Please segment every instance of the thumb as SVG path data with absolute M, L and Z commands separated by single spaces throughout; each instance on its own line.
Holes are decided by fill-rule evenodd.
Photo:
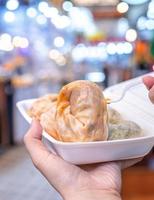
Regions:
M 35 138 L 41 140 L 42 136 L 42 128 L 38 120 L 33 120 L 30 128 L 26 135 L 27 135 L 31 138 Z
M 38 121 L 37 120 L 33 120 L 33 121 L 30 128 L 24 137 L 24 142 L 29 153 L 35 166 L 38 168 L 39 162 L 40 164 L 42 159 L 43 161 L 43 158 L 47 157 L 50 153 L 46 148 L 42 142 L 41 140 L 42 138 L 42 128 Z
M 48 151 L 46 147 L 44 145 L 41 140 L 42 136 L 42 129 L 38 121 L 33 121 L 31 127 L 25 136 L 24 139 L 25 144 L 31 157 L 34 164 L 39 170 L 47 179 L 57 190 L 61 191 L 64 186 L 68 184 L 66 183 L 69 182 L 69 177 L 73 174 L 74 170 L 78 171 L 78 167 L 71 165 L 73 164 L 68 163 L 62 159 L 58 156 L 55 155 Z M 67 178 L 62 178 L 65 177 Z

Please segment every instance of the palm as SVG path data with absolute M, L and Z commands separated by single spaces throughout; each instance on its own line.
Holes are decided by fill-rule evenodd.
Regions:
M 121 187 L 121 168 L 125 168 L 130 166 L 136 163 L 141 160 L 140 158 L 126 161 L 116 162 L 112 162 L 97 164 L 81 166 L 77 166 L 69 163 L 57 156 L 48 151 L 44 145 L 41 140 L 42 136 L 42 130 L 38 122 L 35 120 L 31 128 L 25 136 L 24 139 L 28 150 L 36 167 L 37 167 L 53 186 L 64 196 L 68 195 L 69 196 L 71 192 L 75 194 L 76 191 L 88 192 L 91 191 L 96 191 L 96 193 L 99 191 L 114 191 L 119 192 Z M 66 192 L 69 191 L 69 194 Z
M 62 168 L 67 170 L 63 172 L 68 175 L 64 177 L 63 177 L 61 181 L 62 181 L 60 185 L 63 187 L 69 186 L 69 190 L 74 190 L 74 188 L 79 191 L 88 190 L 88 191 L 95 190 L 114 190 L 118 192 L 120 191 L 121 185 L 121 170 L 119 164 L 117 163 L 111 162 L 113 163 L 102 164 L 88 165 L 77 167 L 67 163 L 67 167 L 65 168 L 66 167 Z
M 142 158 L 128 160 L 116 162 L 112 162 L 96 164 L 88 165 L 76 166 L 69 163 L 65 161 L 59 157 L 55 156 L 56 162 L 60 164 L 58 164 L 59 171 L 58 169 L 57 173 L 52 174 L 52 177 L 50 181 L 52 185 L 62 193 L 66 193 L 65 192 L 66 187 L 68 190 L 73 192 L 78 191 L 92 191 L 108 190 L 113 191 L 120 192 L 121 186 L 121 170 L 122 168 L 126 168 L 133 165 L 141 160 Z M 48 160 L 49 166 L 53 165 L 53 154 L 50 154 L 52 158 Z M 49 178 L 49 173 L 48 176 Z
M 119 166 L 117 163 L 113 163 L 103 164 L 104 163 L 85 167 L 85 169 L 80 171 L 82 172 L 80 173 L 85 173 L 87 177 L 89 180 L 90 185 L 94 188 L 94 187 L 97 189 L 111 189 L 120 190 L 121 184 L 121 171 Z

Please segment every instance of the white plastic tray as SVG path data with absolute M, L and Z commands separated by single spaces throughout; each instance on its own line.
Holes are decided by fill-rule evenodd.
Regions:
M 127 93 L 125 97 L 120 102 L 111 104 L 111 106 L 120 112 L 125 119 L 131 120 L 135 122 L 143 129 L 144 135 L 143 137 L 121 140 L 106 141 L 90 142 L 75 142 L 73 143 L 57 141 L 46 133 L 43 131 L 43 141 L 49 150 L 56 153 L 66 160 L 72 163 L 77 164 L 86 164 L 93 163 L 110 161 L 128 159 L 140 157 L 145 156 L 151 150 L 154 145 L 154 105 L 150 101 L 148 97 L 148 92 L 143 84 L 132 87 Z M 17 103 L 17 107 L 25 119 L 31 124 L 31 118 L 27 114 L 27 110 L 35 99 L 31 99 L 29 100 L 24 100 Z M 108 95 L 113 95 L 121 92 L 125 85 L 131 82 L 136 81 L 136 79 L 132 79 L 132 80 L 118 84 L 109 88 L 104 93 Z M 154 75 L 152 72 L 151 75 Z

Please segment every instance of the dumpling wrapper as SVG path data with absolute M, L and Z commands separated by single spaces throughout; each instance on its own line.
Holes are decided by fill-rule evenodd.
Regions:
M 109 136 L 108 138 L 109 140 L 124 139 L 134 138 L 143 136 L 143 134 L 141 128 L 134 122 L 126 120 L 122 120 L 122 121 L 116 124 L 109 124 Z
M 27 111 L 29 115 L 32 118 L 36 118 L 34 119 L 40 120 L 40 116 L 44 113 L 46 112 L 53 107 L 53 105 L 57 100 L 57 94 L 50 94 L 46 95 L 37 99 L 33 104 L 31 108 Z
M 109 106 L 107 110 L 108 110 L 108 122 L 112 124 L 117 124 L 121 122 L 123 120 L 121 115 L 118 111 L 114 109 Z
M 42 126 L 45 131 L 56 139 L 61 141 L 68 142 L 75 142 L 94 141 L 107 140 L 108 136 L 107 109 L 106 102 L 103 96 L 101 89 L 95 84 L 91 82 L 87 81 L 75 81 L 63 87 L 59 93 L 57 102 L 51 108 L 51 109 L 41 115 L 40 122 Z

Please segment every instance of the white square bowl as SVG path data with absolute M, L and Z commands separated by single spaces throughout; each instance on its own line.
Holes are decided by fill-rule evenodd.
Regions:
M 50 151 L 55 153 L 62 157 L 65 160 L 70 162 L 74 164 L 87 164 L 94 163 L 111 161 L 127 159 L 135 158 L 145 156 L 151 150 L 154 145 L 154 105 L 150 101 L 148 97 L 148 92 L 143 84 L 141 84 L 133 87 L 127 92 L 125 97 L 120 102 L 111 104 L 111 106 L 121 113 L 124 119 L 130 120 L 135 122 L 142 128 L 144 135 L 143 137 L 134 138 L 121 140 L 103 141 L 89 142 L 64 142 L 58 141 L 43 131 L 43 141 L 44 143 Z M 17 103 L 17 107 L 23 116 L 27 121 L 27 122 L 31 123 L 31 118 L 28 116 L 27 111 L 28 109 L 36 99 L 30 99 L 28 100 L 24 100 Z M 131 82 L 136 81 L 136 79 L 132 79 L 132 80 L 121 83 L 116 85 L 109 88 L 105 92 L 106 94 L 110 94 L 112 95 L 120 92 L 127 84 Z

